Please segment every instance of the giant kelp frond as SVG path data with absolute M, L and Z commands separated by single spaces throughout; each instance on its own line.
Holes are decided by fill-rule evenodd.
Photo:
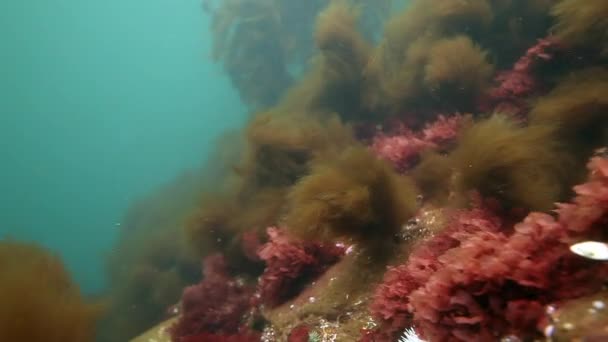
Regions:
M 87 342 L 94 341 L 96 320 L 101 313 L 102 307 L 98 304 L 90 304 L 85 301 L 76 285 L 72 280 L 62 264 L 61 260 L 39 246 L 8 241 L 0 241 L 0 248 L 0 316 L 0 341 L 7 341 Z
M 327 239 L 345 238 L 366 243 L 371 243 L 389 240 L 412 215 L 416 209 L 416 192 L 408 179 L 396 174 L 389 165 L 373 156 L 368 150 L 361 147 L 353 147 L 345 150 L 335 159 L 326 159 L 315 162 L 309 175 L 301 179 L 288 194 L 289 208 L 285 223 L 295 234 L 308 238 Z

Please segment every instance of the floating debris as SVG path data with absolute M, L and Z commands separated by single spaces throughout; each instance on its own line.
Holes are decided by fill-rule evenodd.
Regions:
M 598 260 L 608 260 L 608 244 L 602 242 L 594 241 L 585 241 L 570 246 L 570 250 L 574 253 L 581 256 L 589 259 Z

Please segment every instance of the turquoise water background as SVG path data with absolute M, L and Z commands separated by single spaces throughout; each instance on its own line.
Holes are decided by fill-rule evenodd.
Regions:
M 131 202 L 177 175 L 183 169 L 196 167 L 212 149 L 213 139 L 226 129 L 242 125 L 245 119 L 245 109 L 219 67 L 210 60 L 209 24 L 198 0 L 2 0 L 0 4 L 0 155 L 0 237 L 37 242 L 61 255 L 75 278 L 87 293 L 99 292 L 104 286 L 103 263 L 117 236 L 120 219 Z

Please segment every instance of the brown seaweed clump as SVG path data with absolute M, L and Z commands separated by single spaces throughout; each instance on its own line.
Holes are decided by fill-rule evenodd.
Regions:
M 551 92 L 537 101 L 529 115 L 532 123 L 553 123 L 558 126 L 557 133 L 560 139 L 566 143 L 567 150 L 582 163 L 592 155 L 594 149 L 604 146 L 608 143 L 608 97 L 608 69 L 600 67 L 595 67 L 575 72 L 561 80 Z
M 61 260 L 39 246 L 9 241 L 0 241 L 0 303 L 0 341 L 88 342 L 94 341 L 96 321 L 102 310 L 101 304 L 87 303 L 65 269 Z
M 449 96 L 454 98 L 452 102 L 458 102 L 457 98 L 473 99 L 488 85 L 490 79 L 493 74 L 493 66 L 488 62 L 487 53 L 478 46 L 467 36 L 457 36 L 452 38 L 439 40 L 430 48 L 428 59 L 424 68 L 424 83 L 433 94 L 435 96 L 442 98 Z
M 185 247 L 182 231 L 183 221 L 194 208 L 201 190 L 201 181 L 197 174 L 184 174 L 171 183 L 133 204 L 126 214 L 121 225 L 121 234 L 115 250 L 109 257 L 107 265 L 109 288 L 106 294 L 109 302 L 109 307 L 101 322 L 100 342 L 127 341 L 167 317 L 167 310 L 179 300 L 183 288 L 197 281 L 200 276 L 200 260 Z
M 366 86 L 363 71 L 371 53 L 371 47 L 357 30 L 357 22 L 360 14 L 345 1 L 335 1 L 318 16 L 315 31 L 315 41 L 320 53 L 320 65 L 317 71 L 321 76 L 320 96 L 317 101 L 324 109 L 339 113 L 342 117 L 353 118 L 360 118 L 365 116 L 365 112 L 361 113 L 362 106 L 360 102 Z
M 396 113 L 419 102 L 428 101 L 429 90 L 425 83 L 425 66 L 429 60 L 429 56 L 436 42 L 465 34 L 471 31 L 477 32 L 488 27 L 492 21 L 492 10 L 486 0 L 466 1 L 427 1 L 417 0 L 408 5 L 406 9 L 390 19 L 386 25 L 383 39 L 374 52 L 366 68 L 366 75 L 375 85 L 367 95 L 368 105 L 375 109 Z M 459 48 L 465 48 L 464 52 L 452 51 L 447 56 L 457 55 L 468 56 L 475 49 L 471 49 L 463 39 L 455 41 Z M 435 65 L 439 64 L 442 57 L 438 54 L 442 49 L 441 44 L 434 54 Z M 447 76 L 453 73 L 446 69 L 447 65 L 443 63 L 442 74 Z M 431 87 L 434 77 L 431 71 L 429 78 Z M 477 61 L 481 59 L 476 57 L 470 61 Z M 458 69 L 462 66 L 451 64 Z M 475 74 L 466 76 L 476 78 Z M 482 61 L 485 56 L 480 54 Z M 463 60 L 467 65 L 469 60 Z
M 487 86 L 495 65 L 499 69 L 509 68 L 538 38 L 543 36 L 549 24 L 547 10 L 550 4 L 547 0 L 488 1 L 484 0 L 467 1 L 453 0 L 413 0 L 404 11 L 394 17 L 387 23 L 383 39 L 371 55 L 365 73 L 369 83 L 365 97 L 365 104 L 371 112 L 380 112 L 386 115 L 397 114 L 418 109 L 445 111 L 475 112 L 475 102 Z
M 328 1 L 322 0 L 296 1 L 288 0 L 221 0 L 216 8 L 207 8 L 212 17 L 213 49 L 213 58 L 217 61 L 221 61 L 226 72 L 245 103 L 252 109 L 261 109 L 270 107 L 278 102 L 285 91 L 304 70 L 308 69 L 308 62 L 315 52 L 315 45 L 312 29 L 318 14 L 328 6 Z M 344 0 L 345 4 L 363 9 L 361 26 L 368 37 L 375 36 L 383 20 L 389 15 L 392 0 Z M 333 0 L 328 7 L 335 7 Z
M 322 154 L 350 145 L 354 140 L 351 129 L 343 124 L 336 116 L 329 115 L 325 118 L 292 114 L 279 114 L 275 112 L 259 113 L 251 122 L 246 132 L 247 144 L 242 158 L 234 168 L 234 173 L 226 177 L 228 185 L 219 192 L 206 194 L 198 204 L 198 209 L 188 222 L 185 229 L 188 242 L 198 255 L 204 256 L 214 252 L 223 252 L 234 265 L 245 265 L 243 269 L 258 270 L 248 262 L 243 239 L 245 233 L 263 240 L 267 227 L 276 224 L 283 209 L 288 189 L 309 171 L 310 161 Z
M 407 178 L 397 175 L 388 164 L 378 159 L 367 150 L 361 147 L 352 147 L 345 150 L 334 159 L 326 158 L 313 163 L 311 173 L 303 178 L 293 187 L 288 196 L 289 208 L 285 223 L 295 234 L 310 239 L 332 240 L 344 238 L 367 245 L 375 245 L 385 243 L 398 233 L 402 225 L 415 214 L 417 206 L 415 189 Z
M 523 207 L 532 210 L 547 210 L 557 201 L 565 198 L 569 188 L 584 176 L 583 165 L 595 149 L 608 144 L 608 105 L 604 94 L 608 93 L 608 71 L 600 66 L 575 72 L 561 80 L 550 93 L 537 99 L 529 115 L 529 125 L 519 124 L 499 114 L 480 121 L 465 131 L 459 140 L 457 148 L 448 156 L 430 154 L 424 157 L 419 165 L 413 172 L 414 177 L 426 196 L 445 200 L 448 193 L 461 197 L 471 190 L 478 190 L 484 195 L 500 199 L 509 206 Z
M 463 204 L 469 196 L 471 191 L 478 191 L 482 196 L 498 199 L 508 208 L 516 207 L 531 210 L 549 210 L 555 202 L 564 198 L 568 193 L 571 183 L 576 180 L 576 165 L 575 160 L 557 134 L 557 125 L 549 123 L 523 125 L 504 115 L 495 114 L 488 118 L 481 120 L 464 130 L 454 150 L 448 155 L 429 153 L 423 155 L 421 162 L 412 172 L 412 176 L 428 200 L 442 204 L 448 201 L 454 204 Z
M 450 194 L 450 181 L 452 173 L 452 166 L 450 158 L 446 155 L 430 151 L 422 154 L 419 164 L 412 170 L 411 175 L 412 178 L 424 196 L 426 200 L 440 204 L 444 204 L 447 200 Z
M 308 171 L 308 162 L 317 155 L 328 149 L 340 148 L 351 144 L 354 140 L 350 127 L 343 124 L 337 116 L 326 114 L 318 117 L 311 113 L 285 112 L 270 112 L 258 114 L 250 123 L 246 133 L 248 145 L 246 154 L 239 168 L 239 175 L 249 184 L 259 187 L 271 186 L 276 187 L 290 186 Z
M 554 34 L 561 41 L 573 47 L 583 47 L 593 50 L 599 50 L 604 57 L 608 57 L 608 2 L 589 0 L 584 1 L 576 0 L 560 0 L 551 8 L 551 14 L 558 20 L 554 28 Z
M 371 46 L 356 28 L 360 18 L 357 8 L 347 1 L 334 1 L 319 15 L 315 26 L 314 41 L 319 53 L 313 58 L 310 69 L 299 83 L 287 92 L 282 102 L 276 108 L 283 112 L 336 113 L 344 120 L 365 119 L 368 115 L 367 109 L 361 104 L 367 89 L 368 83 L 364 73 L 371 51 Z
M 219 3 L 219 7 L 213 10 L 212 16 L 213 50 L 213 57 L 215 61 L 221 61 L 225 70 L 244 103 L 253 108 L 268 107 L 276 103 L 283 90 L 292 84 L 293 79 L 288 69 L 288 45 L 302 35 L 295 35 L 287 30 L 283 21 L 283 14 L 274 0 L 251 1 L 247 0 L 224 0 Z M 300 14 L 314 15 L 319 4 L 319 0 L 308 2 L 308 6 L 302 6 Z M 306 41 L 298 43 L 305 45 Z
M 456 192 L 462 194 L 472 190 L 478 190 L 482 195 L 502 199 L 504 203 L 510 206 L 527 208 L 531 210 L 547 210 L 564 195 L 564 179 L 571 168 L 566 164 L 561 153 L 561 146 L 554 135 L 555 128 L 550 125 L 533 125 L 521 127 L 503 115 L 495 115 L 477 123 L 464 132 L 456 148 L 450 156 L 455 173 L 454 186 Z

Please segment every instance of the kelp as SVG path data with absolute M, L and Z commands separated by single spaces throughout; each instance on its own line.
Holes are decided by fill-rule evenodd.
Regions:
M 104 308 L 102 303 L 87 302 L 59 259 L 48 251 L 37 245 L 4 240 L 0 242 L 0 298 L 2 304 L 0 308 L 0 340 L 7 341 L 87 342 L 95 340 L 96 321 Z
M 445 204 L 450 194 L 450 180 L 452 176 L 452 165 L 448 156 L 433 152 L 427 152 L 422 154 L 420 162 L 411 172 L 411 176 L 417 186 L 427 201 L 441 204 Z
M 178 301 L 183 287 L 196 280 L 200 274 L 198 258 L 186 248 L 182 233 L 182 226 L 186 216 L 193 210 L 202 186 L 201 180 L 196 173 L 186 173 L 157 191 L 134 203 L 127 212 L 122 222 L 119 240 L 108 260 L 107 267 L 109 286 L 106 296 L 109 302 L 108 310 L 100 325 L 100 341 L 128 340 L 167 317 L 167 310 Z
M 550 93 L 536 101 L 529 115 L 531 123 L 553 123 L 557 125 L 559 138 L 564 141 L 569 151 L 583 162 L 592 154 L 593 150 L 608 143 L 608 100 L 605 96 L 608 92 L 608 69 L 601 67 L 593 67 L 575 72 L 562 78 Z
M 286 231 L 283 242 L 287 247 L 302 239 L 312 245 L 327 242 L 351 249 L 316 282 L 298 284 L 297 297 L 275 308 L 251 304 L 284 338 L 300 323 L 313 325 L 322 320 L 339 330 L 344 316 L 354 315 L 362 320 L 343 324 L 351 341 L 364 325 L 365 308 L 372 287 L 389 265 L 407 260 L 409 251 L 428 233 L 441 233 L 454 212 L 463 215 L 462 227 L 453 227 L 455 239 L 438 241 L 439 247 L 449 249 L 474 218 L 492 224 L 494 216 L 522 211 L 496 209 L 549 210 L 555 202 L 565 200 L 584 171 L 583 165 L 594 149 L 608 143 L 605 114 L 606 72 L 596 56 L 573 64 L 559 43 L 547 37 L 553 0 L 414 0 L 390 20 L 376 46 L 374 33 L 360 31 L 369 21 L 371 1 L 331 1 L 322 13 L 318 2 L 224 0 L 216 11 L 219 58 L 244 97 L 251 107 L 269 107 L 253 113 L 238 138 L 238 152 L 213 166 L 215 183 L 197 189 L 198 196 L 188 204 L 189 211 L 176 213 L 183 218 L 178 228 L 167 229 L 145 253 L 138 252 L 138 263 L 155 265 L 189 265 L 189 261 L 220 252 L 226 260 L 230 276 L 251 287 L 262 273 L 281 285 L 281 274 L 292 274 L 296 268 L 309 262 L 308 254 L 292 248 L 277 272 L 268 272 L 267 260 L 258 255 L 267 238 L 266 232 Z M 188 272 L 185 267 L 169 267 L 156 279 L 145 271 L 131 293 L 161 303 Z M 395 138 L 389 142 L 406 151 L 416 139 L 427 143 L 427 148 L 416 150 L 406 167 L 396 168 L 379 159 L 378 137 Z M 507 84 L 507 93 L 524 105 L 516 118 L 496 110 L 493 102 L 481 109 L 491 87 Z M 462 126 L 440 126 L 435 133 L 428 124 L 436 118 L 458 117 L 458 113 L 473 113 Z M 556 10 L 570 1 L 564 0 L 552 7 L 557 18 L 556 35 L 566 31 L 567 15 Z M 505 78 L 504 70 L 515 70 L 523 74 L 532 72 L 520 65 L 541 64 L 534 77 Z M 389 295 L 407 293 L 407 277 L 396 280 Z M 593 31 L 593 41 L 603 37 L 596 20 L 577 32 Z M 170 239 L 170 233 L 185 241 L 162 247 L 162 239 Z M 162 282 L 156 293 L 145 282 Z M 282 96 L 278 95 L 295 79 L 300 79 Z M 402 301 L 390 309 L 398 311 L 408 304 Z M 434 244 L 425 258 L 436 258 Z M 154 225 L 153 215 L 139 224 Z M 434 142 L 433 138 L 450 140 L 445 145 Z M 416 272 L 434 272 L 431 266 Z M 519 87 L 530 91 L 508 92 Z M 159 312 L 160 305 L 147 307 Z M 268 61 L 260 58 L 268 51 Z M 565 32 L 560 39 L 567 43 Z
M 464 194 L 468 191 L 477 190 L 484 196 L 498 198 L 507 206 L 528 208 L 532 210 L 546 210 L 565 195 L 568 188 L 563 182 L 571 169 L 561 152 L 562 145 L 554 134 L 555 127 L 551 125 L 532 125 L 521 127 L 505 116 L 495 115 L 489 118 L 478 122 L 463 133 L 456 148 L 449 156 L 455 173 L 454 188 L 457 193 Z
M 472 101 L 489 85 L 490 78 L 494 71 L 492 65 L 488 62 L 487 53 L 466 36 L 458 36 L 436 41 L 430 49 L 428 59 L 424 68 L 424 84 L 434 96 L 443 100 L 449 97 L 453 103 L 457 103 L 463 98 Z M 459 108 L 472 108 L 472 103 L 462 103 Z
M 294 234 L 309 239 L 335 240 L 340 238 L 366 244 L 386 243 L 396 234 L 407 220 L 412 217 L 416 209 L 416 190 L 407 178 L 397 175 L 387 163 L 378 159 L 364 148 L 351 147 L 346 149 L 334 158 L 321 160 L 314 163 L 310 174 L 301 179 L 292 189 L 288 195 L 289 207 L 284 223 Z
M 235 162 L 232 173 L 225 180 L 230 183 L 218 192 L 207 192 L 198 203 L 196 212 L 190 216 L 185 227 L 185 235 L 191 250 L 201 257 L 217 252 L 224 253 L 232 265 L 240 265 L 237 270 L 253 276 L 258 275 L 259 268 L 251 257 L 255 252 L 255 247 L 250 244 L 264 239 L 266 228 L 275 224 L 284 212 L 285 200 L 289 188 L 309 172 L 310 162 L 337 149 L 341 149 L 353 143 L 354 139 L 350 127 L 342 124 L 336 116 L 327 115 L 323 117 L 307 116 L 300 116 L 294 113 L 288 114 L 281 111 L 262 112 L 252 119 L 245 132 L 246 144 L 241 159 Z
M 365 113 L 359 113 L 361 106 L 359 100 L 365 91 L 365 87 L 363 71 L 371 52 L 371 46 L 357 30 L 357 21 L 359 16 L 355 9 L 345 1 L 334 1 L 318 17 L 315 30 L 315 40 L 319 53 L 318 69 L 321 76 L 319 87 L 319 93 L 315 101 L 320 108 L 338 113 L 343 117 L 350 118 L 357 118 L 365 115 Z
M 573 47 L 584 47 L 587 49 L 600 51 L 603 57 L 608 57 L 608 3 L 604 1 L 594 1 L 560 0 L 551 8 L 551 14 L 555 17 L 557 21 L 553 29 L 555 36 L 562 42 Z
M 567 144 L 560 139 L 557 126 L 552 123 L 544 123 L 522 124 L 504 115 L 495 114 L 488 118 L 482 119 L 464 130 L 457 141 L 454 150 L 445 155 L 430 153 L 425 154 L 420 163 L 411 173 L 426 199 L 441 205 L 451 203 L 460 206 L 466 204 L 473 191 L 477 191 L 485 198 L 493 198 L 499 200 L 506 208 L 525 208 L 531 210 L 547 210 L 556 202 L 566 197 L 573 182 L 577 180 L 576 174 L 578 169 L 575 157 L 567 149 Z
M 221 0 L 216 8 L 207 8 L 212 18 L 213 48 L 212 52 L 214 60 L 221 61 L 233 84 L 238 91 L 243 101 L 252 109 L 261 109 L 270 107 L 278 102 L 283 93 L 303 71 L 308 69 L 308 62 L 314 54 L 313 26 L 317 16 L 327 5 L 327 1 L 313 0 L 304 2 L 285 0 Z M 350 4 L 365 10 L 361 26 L 369 38 L 377 35 L 378 29 L 390 10 L 392 0 L 373 1 L 367 0 L 346 0 Z
M 474 102 L 492 72 L 492 64 L 502 68 L 507 67 L 539 37 L 549 25 L 547 10 L 549 4 L 545 1 L 501 1 L 415 0 L 401 13 L 396 15 L 387 23 L 383 39 L 372 54 L 365 73 L 371 84 L 366 95 L 366 104 L 372 112 L 382 112 L 388 115 L 423 107 L 428 109 L 430 101 L 435 111 L 472 111 Z M 479 87 L 472 87 L 459 97 L 451 90 L 436 95 L 433 73 L 434 68 L 444 76 L 464 74 L 463 70 L 468 70 L 467 77 L 470 87 L 476 80 Z M 452 40 L 449 57 L 444 54 Z M 424 70 L 428 67 L 430 76 L 425 76 Z
M 246 133 L 248 144 L 242 165 L 239 168 L 242 178 L 252 177 L 252 181 L 263 186 L 272 185 L 281 186 L 292 185 L 296 179 L 303 175 L 306 171 L 308 161 L 317 154 L 328 148 L 340 148 L 353 142 L 352 132 L 349 126 L 342 124 L 341 120 L 334 115 L 327 114 L 322 117 L 279 111 L 258 114 L 251 122 L 247 129 Z
M 213 50 L 213 58 L 217 61 L 222 60 L 224 69 L 230 77 L 233 85 L 238 91 L 244 103 L 254 108 L 270 106 L 276 102 L 283 89 L 289 86 L 293 80 L 287 68 L 287 57 L 285 51 L 290 38 L 281 41 L 281 33 L 284 28 L 281 25 L 281 14 L 275 7 L 277 1 L 269 0 L 258 1 L 242 0 L 224 0 L 212 14 Z

